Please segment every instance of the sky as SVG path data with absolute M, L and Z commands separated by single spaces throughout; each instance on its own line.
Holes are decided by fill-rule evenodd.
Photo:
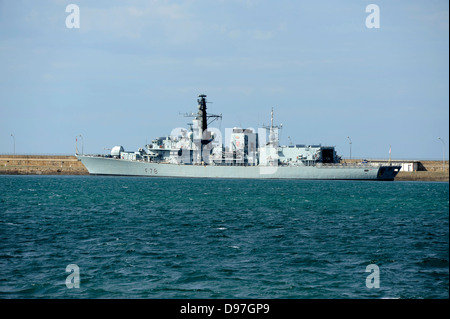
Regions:
M 352 158 L 388 159 L 390 147 L 392 159 L 436 159 L 449 158 L 449 2 L 445 0 L 345 0 L 298 1 L 232 0 L 127 1 L 47 0 L 36 1 L 0 0 L 0 154 L 74 154 L 77 138 L 79 151 L 92 154 L 103 154 L 116 145 L 123 145 L 126 150 L 134 151 L 156 137 L 166 136 L 177 127 L 185 127 L 193 119 L 184 117 L 183 113 L 197 111 L 198 94 L 207 94 L 209 113 L 223 115 L 222 120 L 211 124 L 223 131 L 231 127 L 258 128 L 270 122 L 270 110 L 274 108 L 275 123 L 282 124 L 280 144 L 319 144 L 336 147 L 336 152 L 344 158 L 350 158 L 350 140 Z M 79 28 L 72 28 L 73 12 L 65 9 L 71 3 L 79 7 Z M 379 28 L 369 28 L 374 22 L 375 11 L 365 10 L 371 3 L 378 6 Z

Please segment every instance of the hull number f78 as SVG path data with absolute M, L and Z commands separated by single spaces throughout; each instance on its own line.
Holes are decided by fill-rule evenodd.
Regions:
M 157 169 L 155 168 L 145 168 L 145 173 L 151 175 L 157 175 L 158 173 Z

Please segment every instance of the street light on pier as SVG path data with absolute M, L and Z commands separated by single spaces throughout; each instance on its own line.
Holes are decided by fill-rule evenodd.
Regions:
M 84 155 L 84 140 L 82 135 L 80 133 L 79 137 L 81 138 L 82 142 L 82 155 Z
M 12 133 L 11 136 L 13 139 L 13 153 L 15 157 L 15 137 Z
M 347 137 L 349 140 L 350 154 L 349 160 L 350 159 L 351 161 L 352 155 L 352 141 L 348 135 Z
M 442 169 L 444 173 L 445 170 L 445 142 L 440 138 L 442 137 L 438 137 L 438 139 L 442 142 L 443 146 L 443 158 Z

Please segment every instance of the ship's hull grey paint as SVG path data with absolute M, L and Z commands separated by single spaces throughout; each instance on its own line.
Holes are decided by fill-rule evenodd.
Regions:
M 165 177 L 208 178 L 258 179 L 309 179 L 346 180 L 393 180 L 400 169 L 400 166 L 383 166 L 359 165 L 351 166 L 337 165 L 323 166 L 319 165 L 315 166 L 280 166 L 276 167 L 262 166 L 224 166 L 202 165 L 183 165 L 126 160 L 93 156 L 77 155 L 89 172 L 94 175 L 117 175 L 134 176 Z

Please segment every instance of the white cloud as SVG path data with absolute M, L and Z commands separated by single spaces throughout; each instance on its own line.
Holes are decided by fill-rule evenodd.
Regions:
M 264 31 L 257 29 L 256 30 L 250 31 L 248 32 L 250 36 L 254 39 L 259 40 L 268 40 L 272 39 L 275 35 L 275 32 L 273 31 Z
M 43 80 L 50 81 L 56 78 L 55 77 L 53 74 L 48 73 L 44 73 L 41 77 Z
M 182 43 L 196 38 L 197 26 L 194 20 L 189 13 L 189 5 L 179 4 L 170 4 L 164 1 L 153 1 L 142 5 L 99 7 L 92 7 L 84 6 L 80 7 L 82 25 L 81 30 L 86 33 L 91 32 L 101 32 L 114 37 L 135 39 L 156 37 L 163 38 L 170 43 Z

